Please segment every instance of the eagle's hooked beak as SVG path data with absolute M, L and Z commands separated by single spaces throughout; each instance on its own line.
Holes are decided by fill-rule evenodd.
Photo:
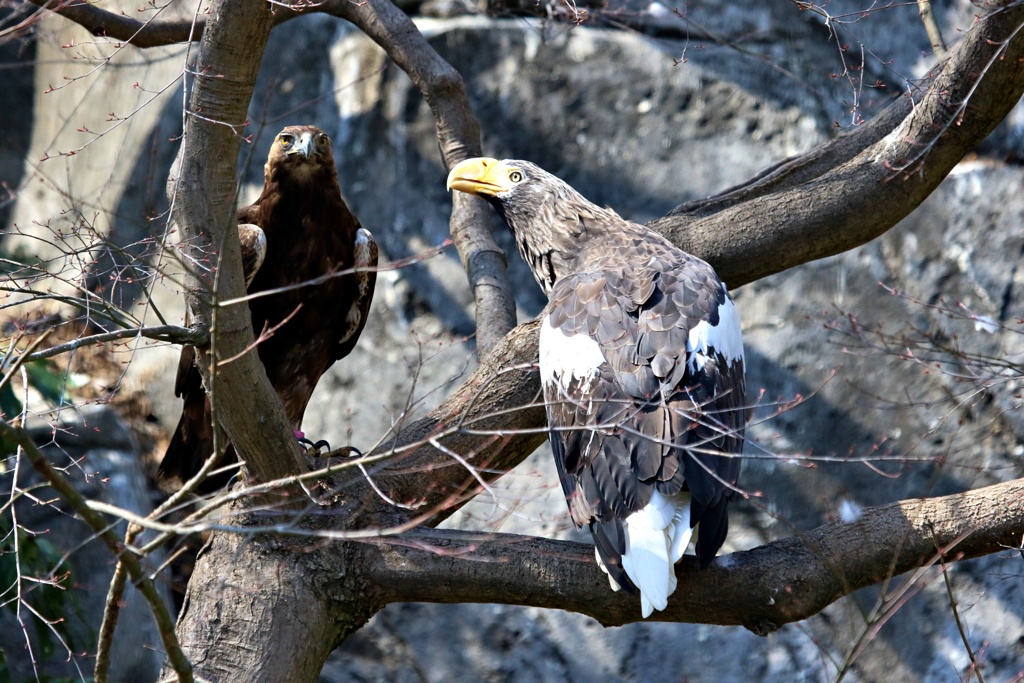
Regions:
M 312 133 L 304 132 L 299 138 L 288 152 L 290 154 L 301 153 L 307 159 L 314 154 L 318 154 L 319 150 L 314 140 Z
M 447 179 L 447 188 L 481 196 L 495 196 L 499 193 L 511 190 L 513 185 L 505 171 L 504 165 L 498 159 L 480 157 L 464 160 L 452 168 Z

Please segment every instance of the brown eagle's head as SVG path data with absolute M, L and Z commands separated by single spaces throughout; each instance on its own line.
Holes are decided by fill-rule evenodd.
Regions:
M 275 174 L 283 171 L 294 177 L 305 179 L 324 172 L 335 175 L 335 166 L 330 139 L 324 131 L 312 125 L 287 126 L 277 135 L 271 148 L 265 168 L 265 179 L 269 182 Z

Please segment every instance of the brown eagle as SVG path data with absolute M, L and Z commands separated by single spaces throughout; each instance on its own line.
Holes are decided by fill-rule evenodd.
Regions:
M 539 361 L 552 450 L 572 519 L 578 526 L 589 525 L 595 540 L 597 560 L 615 588 L 639 589 L 643 617 L 664 608 L 676 585 L 674 567 L 695 533 L 697 558 L 703 568 L 712 561 L 728 533 L 727 506 L 735 491 L 748 412 L 745 400 L 744 355 L 738 313 L 725 287 L 709 264 L 679 249 L 657 233 L 591 203 L 563 181 L 527 161 L 472 158 L 453 167 L 447 187 L 486 198 L 503 217 L 550 303 L 542 316 Z
M 265 183 L 259 199 L 238 211 L 239 235 L 248 294 L 252 294 L 300 284 L 335 272 L 350 271 L 320 282 L 249 300 L 254 334 L 265 337 L 258 344 L 259 357 L 295 431 L 300 427 L 305 408 L 320 377 L 333 363 L 351 353 L 365 324 L 375 285 L 378 248 L 371 234 L 361 226 L 342 198 L 329 137 L 315 126 L 289 126 L 276 136 L 265 167 Z M 160 466 L 160 476 L 186 481 L 196 474 L 213 451 L 213 415 L 195 361 L 194 348 L 186 346 L 182 349 L 174 393 L 184 399 L 183 412 Z M 208 491 L 224 486 L 231 474 L 209 477 L 197 490 Z M 230 444 L 218 466 L 238 460 Z

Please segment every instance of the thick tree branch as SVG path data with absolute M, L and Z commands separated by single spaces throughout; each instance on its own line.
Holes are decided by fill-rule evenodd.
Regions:
M 676 207 L 663 218 L 652 222 L 652 228 L 663 222 L 683 226 L 748 201 L 793 188 L 812 181 L 854 158 L 865 149 L 883 139 L 899 126 L 912 111 L 914 103 L 909 95 L 897 99 L 867 122 L 842 135 L 827 141 L 801 154 L 783 160 L 768 167 L 746 181 L 711 197 L 685 203 Z
M 212 265 L 189 274 L 186 281 L 187 301 L 196 328 L 210 331 L 212 349 L 199 348 L 198 365 L 219 422 L 257 480 L 267 481 L 300 473 L 306 468 L 281 404 L 252 345 L 254 339 L 248 305 L 216 306 L 216 302 L 241 298 L 245 292 L 239 244 L 235 232 L 236 166 L 242 129 L 264 48 L 275 20 L 269 6 L 261 0 L 221 0 L 210 9 L 219 20 L 210 24 L 203 35 L 200 53 L 192 70 L 195 75 L 186 117 L 182 148 L 168 184 L 173 219 L 181 231 L 181 242 L 190 252 L 190 263 Z
M 1020 100 L 1024 87 L 1024 3 L 1004 2 L 984 18 L 955 46 L 924 95 L 882 139 L 876 136 L 886 128 L 870 125 L 865 133 L 855 134 L 858 143 L 869 143 L 855 155 L 822 173 L 822 159 L 811 156 L 796 160 L 785 171 L 798 173 L 802 181 L 796 186 L 774 174 L 754 184 L 758 187 L 730 191 L 728 197 L 708 201 L 718 212 L 695 222 L 682 213 L 703 214 L 703 209 L 687 206 L 650 224 L 682 247 L 709 260 L 732 288 L 803 263 L 843 252 L 881 235 L 915 209 L 939 184 L 968 151 L 986 137 Z M 881 117 L 888 123 L 911 105 L 903 101 L 891 105 Z M 856 149 L 833 142 L 834 149 L 848 155 Z M 777 190 L 761 195 L 774 184 Z M 736 203 L 750 193 L 754 198 Z
M 197 677 L 203 681 L 250 683 L 312 683 L 317 681 L 325 659 L 339 642 L 339 631 L 350 633 L 358 629 L 381 607 L 362 580 L 358 563 L 346 546 L 314 547 L 305 538 L 299 546 L 285 547 L 279 540 L 255 535 L 215 533 L 198 558 L 179 620 L 178 633 L 186 652 L 192 657 Z M 163 683 L 174 682 L 173 673 L 165 670 L 159 680 Z M 334 599 L 325 599 L 325 593 L 331 593 Z
M 423 502 L 414 511 L 396 509 L 379 496 L 362 476 L 351 477 L 341 484 L 342 507 L 351 513 L 336 520 L 346 528 L 386 528 L 400 526 L 413 517 L 433 510 L 430 525 L 437 524 L 452 514 L 478 490 L 478 482 L 466 466 L 430 443 L 433 438 L 447 451 L 457 453 L 486 480 L 496 479 L 530 455 L 545 440 L 543 403 L 535 366 L 537 355 L 537 323 L 528 323 L 520 326 L 500 341 L 493 351 L 481 360 L 480 366 L 466 382 L 429 415 L 402 428 L 396 438 L 374 451 L 371 455 L 394 454 L 372 469 L 371 476 L 392 500 Z
M 450 168 L 464 159 L 481 154 L 479 125 L 472 113 L 462 76 L 432 48 L 407 15 L 387 0 L 369 0 L 359 3 L 342 0 L 335 0 L 322 10 L 352 22 L 381 47 L 410 78 L 423 95 L 435 118 L 439 148 L 446 167 Z M 497 244 L 491 232 L 491 210 L 484 201 L 454 192 L 451 232 L 472 288 L 476 307 L 477 343 L 481 355 L 493 348 L 516 324 L 515 305 L 503 250 Z
M 695 558 L 687 556 L 677 568 L 679 583 L 666 611 L 654 613 L 648 620 L 744 626 L 762 636 L 788 623 L 808 618 L 853 591 L 937 562 L 936 547 L 941 548 L 946 562 L 968 559 L 1020 547 L 1024 538 L 1024 479 L 939 498 L 907 500 L 865 510 L 855 523 L 834 522 L 790 538 L 718 558 L 710 568 L 700 572 Z M 589 615 L 607 626 L 641 621 L 638 600 L 634 595 L 610 592 L 606 577 L 595 564 L 592 545 L 504 534 L 474 536 L 465 532 L 423 531 L 377 542 L 362 551 L 369 567 L 368 572 L 389 602 L 498 603 L 565 609 Z
M 107 11 L 92 4 L 86 3 L 46 0 L 29 0 L 33 5 L 50 10 L 80 25 L 95 36 L 111 38 L 139 48 L 147 48 L 165 46 L 199 39 L 206 22 L 201 19 L 195 23 L 190 19 L 157 20 L 141 21 L 122 14 Z

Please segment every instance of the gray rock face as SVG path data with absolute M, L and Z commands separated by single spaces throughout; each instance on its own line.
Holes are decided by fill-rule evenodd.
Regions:
M 735 292 L 744 320 L 751 398 L 760 402 L 742 482 L 754 496 L 737 504 L 725 553 L 797 533 L 864 506 L 964 490 L 1021 475 L 1022 433 L 1017 380 L 1008 378 L 965 404 L 962 381 L 872 350 L 822 326 L 847 311 L 867 326 L 938 328 L 972 349 L 1011 359 L 1019 357 L 1019 333 L 1003 330 L 988 334 L 912 301 L 963 303 L 974 313 L 1017 328 L 1024 311 L 1020 268 L 1023 171 L 994 162 L 963 164 L 921 208 L 883 239 L 856 251 L 782 273 Z M 569 181 L 589 198 L 635 220 L 649 220 L 679 203 L 740 183 L 765 166 L 816 144 L 852 121 L 851 108 L 868 116 L 930 67 L 928 43 L 912 5 L 829 22 L 855 46 L 858 37 L 870 45 L 864 81 L 880 80 L 887 89 L 857 88 L 858 77 L 848 77 L 821 14 L 795 11 L 789 2 L 689 3 L 688 24 L 658 4 L 644 11 L 689 40 L 650 39 L 622 31 L 561 27 L 537 21 L 466 19 L 420 21 L 435 48 L 464 74 L 489 156 L 529 158 Z M 879 618 L 876 606 L 906 584 L 915 595 L 892 614 L 853 662 L 844 681 L 955 681 L 968 664 L 940 576 L 932 573 L 857 592 L 807 621 L 762 639 L 739 628 L 643 623 L 610 630 L 572 613 L 486 605 L 390 605 L 338 650 L 323 671 L 321 681 L 765 681 L 832 681 Z M 275 29 L 250 114 L 255 140 L 240 162 L 248 202 L 262 181 L 262 163 L 274 135 L 285 123 L 316 122 L 334 137 L 343 193 L 392 261 L 413 257 L 448 237 L 449 203 L 429 110 L 408 80 L 369 40 L 328 19 L 310 16 Z M 457 256 L 451 252 L 381 274 L 371 320 L 356 351 L 322 379 L 303 427 L 310 436 L 367 450 L 394 425 L 434 407 L 473 367 L 471 298 Z M 950 571 L 962 618 L 992 680 L 1009 680 L 1024 668 L 1024 603 L 1010 580 L 1020 556 L 1008 553 L 957 565 Z M 547 450 L 543 449 L 448 521 L 446 525 L 588 539 L 571 526 Z M 104 205 L 143 226 L 138 200 L 150 167 L 160 182 L 172 156 L 180 113 L 173 98 L 113 144 L 135 149 L 148 139 L 153 155 L 136 160 L 129 187 L 119 178 L 105 184 Z M 136 356 L 128 380 L 151 385 L 160 418 L 172 428 L 180 406 L 170 397 L 175 350 L 151 348 Z M 502 230 L 522 319 L 537 314 L 545 300 Z M 23 225 L 61 212 L 60 198 L 28 196 L 15 213 Z M 971 22 L 966 3 L 933 3 L 947 37 Z M 1018 115 L 987 146 L 999 158 L 1021 149 Z M 172 320 L 181 296 L 168 278 L 154 297 Z M 156 62 L 145 66 L 150 80 L 164 77 Z M 909 299 L 888 294 L 879 281 L 907 293 Z M 51 144 L 37 128 L 34 149 Z M 139 76 L 124 68 L 122 86 Z

